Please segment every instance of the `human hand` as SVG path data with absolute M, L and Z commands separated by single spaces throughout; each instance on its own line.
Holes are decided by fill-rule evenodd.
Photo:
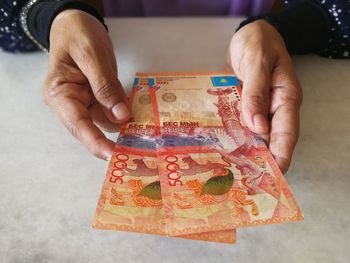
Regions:
M 285 173 L 289 167 L 293 151 L 298 139 L 299 129 L 299 111 L 302 100 L 302 91 L 298 80 L 294 71 L 291 59 L 288 53 L 283 40 L 279 33 L 274 27 L 264 20 L 258 20 L 242 27 L 239 31 L 235 33 L 230 44 L 227 60 L 228 65 L 243 82 L 242 97 L 242 112 L 244 120 L 250 130 L 264 138 L 267 144 L 283 173 Z
M 82 11 L 73 9 L 61 12 L 54 20 L 51 27 L 50 38 L 49 67 L 43 91 L 44 98 L 47 104 L 52 108 L 66 128 L 96 157 L 107 160 L 113 154 L 114 142 L 106 138 L 101 130 L 112 132 L 117 130 L 117 125 L 127 121 L 131 115 L 127 105 L 127 99 L 122 86 L 117 77 L 117 67 L 111 40 L 104 26 L 94 17 Z

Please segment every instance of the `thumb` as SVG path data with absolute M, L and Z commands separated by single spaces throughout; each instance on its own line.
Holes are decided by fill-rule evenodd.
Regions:
M 117 68 L 115 58 L 111 44 L 106 44 L 106 46 L 94 43 L 94 45 L 88 45 L 72 52 L 72 56 L 80 69 L 88 80 L 95 98 L 102 107 L 103 110 L 109 120 L 115 123 L 123 123 L 130 119 L 131 113 L 128 107 L 128 101 L 122 85 L 116 76 Z
M 267 118 L 269 106 L 269 98 L 270 76 L 271 73 L 262 67 L 254 66 L 244 73 L 245 77 L 243 80 L 242 99 L 242 112 L 244 120 L 250 130 L 260 135 L 268 133 L 269 127 Z
M 131 115 L 130 111 L 128 107 L 128 102 L 123 88 L 120 82 L 116 77 L 100 76 L 94 81 L 88 81 L 91 83 L 91 87 L 96 99 L 102 107 L 103 110 L 107 117 L 113 122 L 118 123 L 122 123 L 130 119 Z

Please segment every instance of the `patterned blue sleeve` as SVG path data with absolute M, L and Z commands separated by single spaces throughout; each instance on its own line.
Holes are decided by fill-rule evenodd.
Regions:
M 20 10 L 23 5 L 28 1 L 24 0 L 1 0 L 0 3 L 0 48 L 6 51 L 13 52 L 18 52 L 33 51 L 38 49 L 36 45 L 26 37 L 20 26 L 19 17 Z
M 320 55 L 331 58 L 350 58 L 350 0 L 312 0 L 315 2 L 323 6 L 328 13 L 330 17 L 331 24 L 331 28 L 330 37 L 328 41 L 328 46 L 322 51 L 321 51 Z M 295 0 L 285 0 L 284 3 L 287 8 Z

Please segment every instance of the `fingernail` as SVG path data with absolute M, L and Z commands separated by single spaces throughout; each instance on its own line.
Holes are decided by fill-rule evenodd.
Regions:
M 119 103 L 114 106 L 113 105 L 112 112 L 113 114 L 116 119 L 121 120 L 125 120 L 129 118 L 130 118 L 130 112 L 128 108 L 125 104 L 124 102 L 119 102 Z
M 267 133 L 268 131 L 268 129 L 266 119 L 262 114 L 256 114 L 255 116 L 254 114 L 253 123 L 254 127 L 256 130 L 256 132 L 263 133 Z
M 109 151 L 107 150 L 103 150 L 105 151 L 102 151 L 101 159 L 106 160 L 104 161 L 110 162 L 112 155 L 113 154 Z

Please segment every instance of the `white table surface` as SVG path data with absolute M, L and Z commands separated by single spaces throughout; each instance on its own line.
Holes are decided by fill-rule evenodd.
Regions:
M 350 262 L 350 77 L 350 60 L 330 60 L 311 55 L 293 58 L 304 90 L 300 138 L 287 179 L 305 215 L 305 222 L 240 229 L 237 231 L 238 241 L 236 245 L 228 245 L 155 236 L 143 234 L 93 230 L 91 224 L 108 163 L 94 158 L 65 130 L 48 107 L 42 101 L 40 90 L 47 66 L 47 55 L 42 53 L 12 55 L 0 52 L 0 262 L 153 262 L 245 262 L 327 262 Z M 229 40 L 239 19 L 119 19 L 107 20 L 117 55 L 120 79 L 129 90 L 136 71 L 215 71 L 222 69 Z

